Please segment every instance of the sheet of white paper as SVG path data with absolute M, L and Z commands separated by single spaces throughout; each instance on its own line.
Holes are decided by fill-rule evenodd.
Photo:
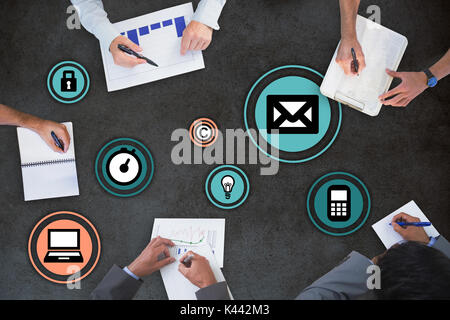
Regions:
M 388 249 L 393 245 L 403 240 L 401 236 L 396 232 L 394 231 L 393 227 L 389 224 L 394 216 L 399 213 L 403 212 L 415 217 L 419 218 L 421 222 L 430 222 L 428 219 L 413 200 L 412 200 L 395 211 L 376 223 L 372 225 L 372 227 L 376 233 L 387 249 Z M 424 229 L 429 236 L 435 237 L 439 236 L 439 232 L 435 228 L 433 225 L 428 227 L 424 227 Z
M 22 169 L 24 192 L 24 197 L 25 201 L 72 196 L 78 196 L 79 192 L 75 162 L 69 162 L 65 163 L 59 163 L 51 165 L 47 165 L 27 167 L 23 167 Z
M 200 245 L 206 243 L 210 245 L 219 267 L 223 269 L 224 255 L 225 227 L 225 219 L 189 219 L 167 218 L 155 218 L 151 238 L 154 238 L 158 236 L 171 239 L 176 245 Z
M 164 267 L 160 270 L 169 300 L 197 300 L 195 293 L 200 289 L 188 280 L 179 272 L 178 267 L 180 263 L 179 260 L 184 254 L 190 250 L 198 254 L 203 256 L 208 260 L 217 281 L 219 282 L 226 281 L 215 259 L 211 247 L 207 244 L 202 245 L 192 246 L 175 246 L 169 249 L 170 253 L 176 260 L 175 262 Z M 230 290 L 228 288 L 231 299 L 232 297 Z
M 101 50 L 105 73 L 108 91 L 114 91 L 158 80 L 204 68 L 203 56 L 201 51 L 188 51 L 184 56 L 180 54 L 182 32 L 192 19 L 194 13 L 192 3 L 180 5 L 119 22 L 114 24 L 117 30 L 134 42 L 138 44 L 143 50 L 142 54 L 156 63 L 158 67 L 153 66 L 147 63 L 139 65 L 131 69 L 115 65 L 111 54 L 109 48 L 101 46 Z
M 62 154 L 53 151 L 41 138 L 38 134 L 31 130 L 24 128 L 17 128 L 19 147 L 20 153 L 25 201 L 72 196 L 79 195 L 79 191 L 76 168 L 73 129 L 71 122 L 65 122 L 64 124 L 67 128 L 71 138 L 70 146 L 67 152 Z
M 324 95 L 334 99 L 337 93 L 342 96 L 346 96 L 358 102 L 364 106 L 363 112 L 373 116 L 377 115 L 382 105 L 377 97 L 388 90 L 393 78 L 386 74 L 385 69 L 397 70 L 399 64 L 407 45 L 407 39 L 403 36 L 370 20 L 358 15 L 356 23 L 357 36 L 363 50 L 365 56 L 366 68 L 359 73 L 359 76 L 347 76 L 339 65 L 335 61 L 339 44 L 334 54 L 321 86 L 321 91 Z

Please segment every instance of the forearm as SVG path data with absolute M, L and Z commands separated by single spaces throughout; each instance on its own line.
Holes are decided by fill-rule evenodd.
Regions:
M 431 67 L 429 69 L 434 76 L 439 80 L 445 77 L 450 74 L 450 48 L 443 57 Z
M 24 113 L 2 104 L 0 104 L 0 125 L 8 125 L 25 127 L 31 129 L 36 130 L 38 126 L 42 119 L 29 114 Z
M 341 39 L 356 39 L 356 18 L 360 1 L 358 0 L 340 0 L 339 3 L 340 7 L 341 25 Z
M 142 280 L 136 280 L 121 268 L 114 264 L 113 266 L 94 290 L 90 295 L 91 299 L 100 300 L 128 300 L 132 299 L 142 284 Z
M 109 46 L 113 39 L 120 35 L 119 33 L 111 23 L 107 17 L 107 14 L 103 8 L 103 4 L 101 0 L 71 0 L 77 11 L 81 22 L 84 28 L 88 31 L 96 36 L 97 38 L 104 46 L 109 47 Z
M 219 282 L 199 290 L 195 293 L 198 300 L 230 300 L 230 297 L 227 284 L 224 280 L 223 282 Z

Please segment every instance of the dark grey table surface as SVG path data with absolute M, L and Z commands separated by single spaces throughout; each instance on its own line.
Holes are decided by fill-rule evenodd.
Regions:
M 187 128 L 192 120 L 203 115 L 216 119 L 220 128 L 243 128 L 243 107 L 246 95 L 254 81 L 265 72 L 275 67 L 290 64 L 306 65 L 324 74 L 339 39 L 339 9 L 337 0 L 228 1 L 220 20 L 221 30 L 214 33 L 212 45 L 204 54 L 206 69 L 116 92 L 108 93 L 97 39 L 85 30 L 68 30 L 66 25 L 68 1 L 18 1 L 2 0 L 0 4 L 0 102 L 39 116 L 57 121 L 72 121 L 74 126 L 80 196 L 28 202 L 24 202 L 16 129 L 0 126 L 0 299 L 85 299 L 113 264 L 125 265 L 133 260 L 147 244 L 155 217 L 226 218 L 226 230 L 224 274 L 236 299 L 292 299 L 303 288 L 330 269 L 353 249 L 371 257 L 382 252 L 385 248 L 371 228 L 372 224 L 413 198 L 443 235 L 450 237 L 449 190 L 449 123 L 450 79 L 442 80 L 436 88 L 426 91 L 405 109 L 385 107 L 375 119 L 343 106 L 342 129 L 331 148 L 317 159 L 300 165 L 281 164 L 279 173 L 274 176 L 259 176 L 259 165 L 241 165 L 251 180 L 251 194 L 242 206 L 228 212 L 209 203 L 204 193 L 205 179 L 214 166 L 202 165 L 173 165 L 170 155 L 175 143 L 169 140 L 175 128 Z M 46 214 L 60 210 L 68 210 L 82 213 L 96 225 L 102 241 L 101 258 L 95 270 L 81 284 L 81 290 L 71 290 L 43 279 L 32 267 L 27 254 L 27 241 L 33 226 Z M 434 63 L 449 47 L 449 1 L 386 0 L 382 1 L 362 1 L 359 13 L 365 16 L 368 5 L 377 4 L 381 9 L 381 23 L 408 37 L 409 44 L 399 69 L 417 71 Z M 317 230 L 307 217 L 305 203 L 308 189 L 319 176 L 332 171 L 347 171 L 361 178 L 369 189 L 373 205 L 369 219 L 359 231 L 346 237 L 331 237 Z M 147 144 L 154 157 L 157 169 L 150 187 L 138 196 L 127 199 L 113 197 L 104 191 L 96 180 L 93 168 L 97 152 L 107 141 L 118 137 L 133 137 Z M 46 88 L 46 77 L 51 67 L 62 60 L 76 60 L 87 68 L 92 81 L 89 93 L 82 101 L 73 105 L 64 105 L 52 99 Z M 179 4 L 185 1 L 103 1 L 111 21 L 115 22 Z M 158 271 L 146 279 L 136 299 L 167 299 L 166 293 Z

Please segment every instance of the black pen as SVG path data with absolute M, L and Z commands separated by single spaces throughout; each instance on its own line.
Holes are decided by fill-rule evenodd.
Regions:
M 62 142 L 57 138 L 56 134 L 52 131 L 51 130 L 51 135 L 57 147 L 61 149 L 63 151 L 64 151 L 64 147 Z
M 186 267 L 190 268 L 192 263 L 191 261 L 194 257 L 194 255 L 193 254 L 189 254 L 182 262 Z
M 353 59 L 354 68 L 356 73 L 358 73 L 358 62 L 356 58 L 355 50 L 352 48 L 351 47 L 351 52 Z
M 146 60 L 146 62 L 154 66 L 158 67 L 158 65 L 156 63 L 149 59 L 144 56 L 137 53 L 133 50 L 121 44 L 119 44 L 118 47 L 120 50 L 126 53 L 134 56 L 138 58 Z

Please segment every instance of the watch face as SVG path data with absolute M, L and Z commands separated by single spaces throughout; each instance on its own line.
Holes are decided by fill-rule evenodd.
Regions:
M 434 87 L 437 83 L 437 81 L 436 77 L 432 77 L 428 79 L 428 83 L 426 84 L 430 87 Z
M 141 170 L 141 163 L 139 159 L 135 154 L 136 150 L 134 149 L 129 150 L 126 148 L 121 148 L 118 152 L 114 153 L 109 159 L 107 165 L 107 172 L 110 178 L 116 183 L 120 185 L 128 185 L 134 183 L 139 177 Z

